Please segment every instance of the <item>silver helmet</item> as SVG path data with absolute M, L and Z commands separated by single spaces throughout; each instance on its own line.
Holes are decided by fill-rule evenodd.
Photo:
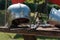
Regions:
M 15 4 L 13 4 L 8 7 L 7 12 L 8 13 L 7 18 L 8 26 L 10 26 L 12 24 L 18 25 L 22 23 L 28 23 L 29 19 L 30 9 L 27 5 L 19 3 Z

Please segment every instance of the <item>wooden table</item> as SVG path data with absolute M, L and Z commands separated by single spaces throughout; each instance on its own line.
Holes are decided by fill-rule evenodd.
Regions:
M 24 39 L 25 40 L 36 40 L 36 36 L 42 36 L 49 37 L 53 37 L 60 38 L 60 30 L 59 29 L 54 27 L 52 28 L 44 28 L 40 27 L 35 30 L 29 30 L 29 28 L 24 29 L 22 28 L 15 28 L 11 29 L 7 28 L 0 28 L 0 32 L 4 32 L 11 33 L 17 33 L 23 35 Z

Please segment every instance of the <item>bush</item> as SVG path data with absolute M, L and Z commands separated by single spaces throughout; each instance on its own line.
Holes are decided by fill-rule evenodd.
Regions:
M 35 7 L 33 3 L 23 3 L 30 7 L 32 13 L 33 12 L 35 11 Z

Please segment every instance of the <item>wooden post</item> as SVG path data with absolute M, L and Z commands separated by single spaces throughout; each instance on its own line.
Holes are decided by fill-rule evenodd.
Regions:
M 36 40 L 36 36 L 28 35 L 23 35 L 24 39 L 25 40 Z
M 7 10 L 8 0 L 5 0 L 5 25 L 6 23 L 6 16 Z

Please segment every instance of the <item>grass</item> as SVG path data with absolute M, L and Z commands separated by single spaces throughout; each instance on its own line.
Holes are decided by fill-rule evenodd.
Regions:
M 20 35 L 19 36 L 16 36 L 16 34 L 13 34 L 13 33 L 3 33 L 3 32 L 0 32 L 0 40 L 23 40 L 23 37 Z M 16 36 L 16 38 L 14 38 Z M 18 38 L 17 38 L 18 37 Z
M 0 32 L 0 40 L 24 40 L 22 36 L 22 35 L 17 34 L 13 33 L 6 33 Z M 53 38 L 45 37 L 37 36 L 37 40 L 60 40 L 60 38 Z

